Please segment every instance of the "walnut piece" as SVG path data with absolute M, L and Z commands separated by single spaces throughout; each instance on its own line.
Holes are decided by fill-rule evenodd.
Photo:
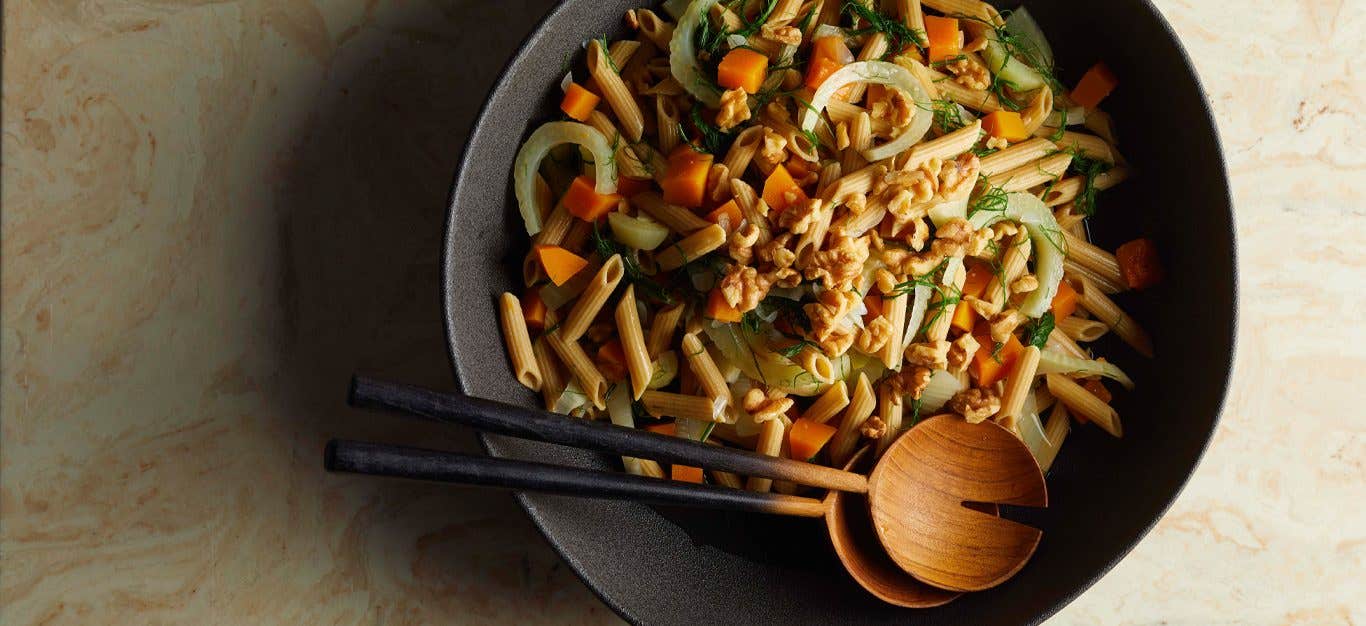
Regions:
M 786 152 L 787 140 L 783 135 L 773 130 L 772 128 L 765 126 L 759 152 L 757 156 L 770 165 L 776 165 L 782 162 L 786 157 Z
M 948 364 L 947 355 L 951 344 L 946 340 L 934 340 L 934 341 L 911 344 L 905 352 L 906 361 L 913 365 L 935 369 L 945 369 Z
M 751 115 L 748 105 L 746 92 L 742 89 L 737 88 L 725 91 L 721 96 L 720 107 L 716 119 L 716 125 L 722 131 L 727 131 L 737 126 L 744 121 L 750 119 Z
M 1036 290 L 1040 287 L 1036 275 L 1026 273 L 1022 275 L 1010 284 L 1010 292 L 1019 294 L 1028 293 Z
M 820 294 L 817 302 L 804 305 L 803 309 L 811 322 L 812 334 L 817 341 L 823 341 L 831 337 L 839 328 L 846 317 L 860 300 L 858 293 L 836 289 L 827 289 Z
M 772 264 L 775 268 L 782 269 L 791 267 L 796 259 L 795 254 L 787 247 L 793 238 L 790 233 L 784 233 L 757 247 L 757 256 L 762 262 Z
M 945 64 L 945 68 L 955 75 L 955 82 L 971 89 L 982 90 L 987 89 L 990 85 L 990 75 L 986 67 L 974 61 L 969 57 L 964 57 Z
M 742 406 L 751 413 L 756 423 L 761 423 L 778 418 L 789 410 L 795 403 L 786 393 L 775 389 L 764 390 L 758 387 L 754 387 L 749 390 L 742 399 Z
M 753 310 L 763 298 L 767 296 L 773 282 L 769 276 L 759 273 L 754 267 L 735 265 L 730 268 L 722 279 L 719 285 L 721 292 L 727 303 L 742 313 Z
M 887 424 L 878 416 L 872 416 L 864 422 L 860 429 L 860 433 L 864 438 L 873 439 L 879 439 L 885 435 L 887 428 Z
M 803 273 L 808 280 L 821 279 L 825 288 L 833 290 L 848 289 L 853 281 L 861 275 L 863 267 L 869 256 L 868 239 L 863 237 L 855 238 L 844 236 L 835 238 L 828 249 L 815 251 Z
M 761 27 L 760 35 L 763 39 L 789 45 L 797 46 L 801 44 L 803 39 L 801 30 L 793 26 L 787 25 L 781 25 L 765 24 Z
M 995 391 L 978 388 L 973 388 L 958 392 L 948 402 L 946 406 L 951 410 L 961 415 L 970 423 L 980 423 L 998 412 L 1001 407 L 1001 400 Z
M 892 325 L 886 316 L 879 315 L 865 325 L 858 335 L 855 345 L 859 350 L 866 354 L 872 355 L 877 353 L 884 348 L 891 339 L 892 331 Z
M 755 224 L 745 223 L 743 227 L 733 230 L 728 239 L 728 254 L 737 264 L 746 265 L 750 263 L 754 254 L 753 247 L 759 236 L 759 229 Z
M 939 194 L 946 199 L 953 199 L 962 194 L 970 192 L 977 182 L 980 169 L 980 159 L 970 151 L 943 165 L 939 173 Z
M 820 212 L 823 202 L 818 198 L 803 202 L 799 201 L 789 205 L 788 209 L 778 215 L 778 225 L 789 230 L 792 234 L 804 234 L 810 229 Z
M 966 254 L 975 229 L 965 218 L 953 218 L 942 225 L 935 231 L 935 238 L 931 245 L 931 251 L 942 256 L 961 256 Z
M 917 366 L 904 370 L 900 375 L 903 393 L 908 394 L 915 400 L 919 400 L 930 381 L 933 371 L 926 367 L 921 367 Z
M 1026 317 L 1016 309 L 1007 309 L 989 319 L 990 333 L 993 340 L 998 343 L 1005 343 L 1017 327 L 1025 321 Z
M 888 85 L 879 91 L 882 96 L 870 98 L 868 105 L 871 117 L 888 121 L 894 128 L 902 128 L 908 125 L 915 115 L 915 105 L 913 100 L 904 90 Z
M 955 373 L 963 372 L 980 347 L 979 343 L 971 333 L 965 333 L 952 342 L 947 357 L 948 371 Z

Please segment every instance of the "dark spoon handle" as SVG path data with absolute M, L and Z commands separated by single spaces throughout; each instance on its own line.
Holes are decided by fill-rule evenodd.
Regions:
M 826 509 L 822 501 L 810 498 L 677 482 L 620 473 L 594 471 L 553 465 L 344 440 L 331 440 L 325 452 L 325 467 L 330 471 L 405 478 L 585 497 L 627 500 L 646 503 L 809 517 L 821 517 Z
M 721 470 L 855 493 L 867 493 L 867 480 L 863 475 L 809 463 L 709 445 L 647 431 L 580 419 L 462 395 L 448 394 L 409 385 L 387 382 L 356 376 L 352 382 L 350 401 L 354 406 L 388 409 L 425 417 L 438 421 L 463 425 L 487 432 L 622 455 Z

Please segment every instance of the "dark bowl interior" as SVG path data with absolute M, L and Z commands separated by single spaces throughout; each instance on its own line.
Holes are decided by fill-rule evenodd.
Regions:
M 818 521 L 654 508 L 634 504 L 539 495 L 519 496 L 529 515 L 578 574 L 610 606 L 630 621 L 654 624 L 746 623 L 1029 623 L 1042 621 L 1084 590 L 1126 554 L 1166 510 L 1192 472 L 1215 427 L 1230 370 L 1235 324 L 1235 252 L 1231 204 L 1216 129 L 1194 72 L 1170 27 L 1145 0 L 1115 0 L 1103 3 L 1031 0 L 1029 7 L 1053 43 L 1063 80 L 1073 82 L 1096 60 L 1104 59 L 1122 80 L 1106 106 L 1117 122 L 1121 149 L 1139 173 L 1135 179 L 1101 196 L 1099 217 L 1092 224 L 1095 239 L 1108 249 L 1139 235 L 1159 242 L 1170 279 L 1158 289 L 1117 298 L 1153 333 L 1159 360 L 1147 361 L 1108 337 L 1097 349 L 1134 375 L 1138 391 L 1117 394 L 1117 407 L 1125 421 L 1125 438 L 1116 440 L 1093 427 L 1074 428 L 1049 478 L 1051 507 L 1020 513 L 1017 517 L 1044 530 L 1043 542 L 1027 568 L 1004 585 L 931 610 L 894 609 L 863 592 L 841 569 Z M 533 31 L 492 92 L 469 141 L 451 198 L 446 247 L 444 297 L 450 353 L 460 388 L 467 394 L 535 406 L 538 399 L 514 381 L 499 337 L 494 295 L 519 286 L 519 262 L 528 244 L 513 202 L 510 171 L 520 141 L 536 124 L 556 117 L 555 93 L 567 54 L 579 56 L 583 40 L 605 33 L 621 33 L 621 13 L 640 1 L 566 0 Z M 546 444 L 489 436 L 484 441 L 492 455 L 609 469 L 617 462 L 604 456 Z

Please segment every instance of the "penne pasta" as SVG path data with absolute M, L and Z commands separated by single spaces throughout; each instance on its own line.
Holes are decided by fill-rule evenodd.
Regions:
M 643 393 L 640 401 L 650 415 L 661 418 L 668 417 L 714 422 L 721 422 L 725 405 L 722 399 L 703 396 L 650 390 Z
M 1109 278 L 1071 259 L 1064 260 L 1064 275 L 1071 277 L 1076 281 L 1083 279 L 1090 281 L 1103 293 L 1111 295 L 1125 291 L 1127 286 L 1122 283 L 1114 282 Z M 1073 229 L 1069 229 L 1067 233 L 1073 233 Z
M 926 141 L 916 145 L 907 151 L 906 163 L 901 169 L 913 169 L 931 159 L 936 158 L 947 161 L 971 149 L 978 140 L 981 132 L 981 120 L 975 120 L 974 122 L 954 131 L 937 138 Z
M 985 114 L 1004 110 L 995 94 L 985 90 L 969 88 L 955 81 L 951 77 L 930 69 L 926 72 L 940 92 L 955 102 L 969 109 Z
M 1044 427 L 1044 437 L 1050 444 L 1040 451 L 1037 458 L 1041 471 L 1047 472 L 1055 461 L 1058 453 L 1070 429 L 1069 416 L 1066 407 L 1061 403 L 1055 403 Z
M 1001 407 L 996 416 L 998 422 L 1002 422 L 1003 426 L 1010 428 L 1020 416 L 1027 397 L 1031 391 L 1040 360 L 1040 348 L 1031 345 L 1025 348 L 1024 352 L 1017 358 L 1007 378 L 1002 398 Z
M 902 395 L 885 383 L 878 392 L 878 411 L 885 428 L 882 435 L 878 441 L 874 457 L 880 457 L 902 433 L 901 426 L 904 409 L 904 403 Z
M 1053 207 L 1069 203 L 1075 200 L 1085 186 L 1085 178 L 1081 176 L 1071 176 L 1062 179 L 1052 186 L 1046 187 L 1040 199 L 1049 207 Z M 1061 219 L 1058 224 L 1065 230 L 1074 223 L 1069 220 L 1065 225 Z M 1085 216 L 1070 214 L 1075 216 L 1078 221 Z
M 1081 319 L 1074 316 L 1070 316 L 1065 319 L 1056 322 L 1056 327 L 1072 340 L 1080 342 L 1091 342 L 1097 340 L 1109 331 L 1109 327 L 1103 323 L 1096 320 Z
M 1072 159 L 1071 154 L 1057 153 L 1025 164 L 1014 169 L 993 176 L 988 179 L 988 185 L 1001 187 L 1005 192 L 1023 191 L 1059 178 L 1065 174 Z
M 775 419 L 763 422 L 760 426 L 758 441 L 755 448 L 756 452 L 769 456 L 778 457 L 781 453 L 782 445 L 786 431 L 786 425 L 783 420 Z M 767 478 L 752 476 L 746 481 L 746 489 L 751 491 L 766 492 L 771 490 L 773 481 Z
M 825 194 L 820 197 L 825 201 L 835 205 L 842 204 L 849 198 L 855 195 L 866 195 L 871 191 L 875 183 L 880 181 L 887 174 L 888 168 L 884 165 L 874 164 L 844 175 L 828 186 Z
M 847 385 L 844 380 L 839 380 L 828 389 L 802 413 L 801 418 L 818 423 L 825 423 L 850 404 Z
M 615 255 L 603 264 L 589 282 L 557 332 L 567 341 L 575 341 L 580 338 L 595 318 L 624 276 L 624 269 L 621 255 Z
M 613 156 L 618 167 L 620 176 L 639 179 L 649 179 L 651 175 L 647 167 L 630 147 L 628 143 L 622 140 L 620 133 L 616 126 L 606 114 L 599 110 L 595 110 L 590 114 L 588 123 L 605 136 L 611 139 L 613 146 Z
M 654 316 L 647 344 L 648 353 L 652 359 L 658 359 L 671 343 L 673 335 L 684 312 L 684 307 L 680 304 L 674 304 L 658 311 Z
M 743 176 L 751 163 L 763 138 L 763 126 L 751 126 L 738 133 L 723 159 L 723 163 L 734 178 L 738 179 Z
M 869 113 L 866 108 L 842 100 L 832 99 L 827 103 L 825 112 L 832 124 L 844 123 L 850 125 L 857 116 Z M 890 136 L 892 132 L 892 126 L 887 120 L 879 118 L 875 119 L 869 119 L 869 127 L 872 135 L 881 136 Z
M 674 30 L 674 24 L 664 20 L 651 10 L 647 9 L 638 9 L 636 13 L 639 32 L 655 45 L 659 50 L 669 50 Z
M 1008 287 L 1027 270 L 1027 262 L 1032 250 L 1032 243 L 1027 232 L 1023 230 L 1013 239 L 1010 246 L 1003 255 L 1001 261 L 1001 270 L 999 274 L 994 274 L 986 289 L 987 300 L 990 304 L 993 312 L 998 313 L 1003 310 L 1008 294 Z
M 838 164 L 842 171 L 855 171 L 865 166 L 867 162 L 862 153 L 873 146 L 873 132 L 871 116 L 866 112 L 861 112 L 847 123 L 849 144 L 848 148 L 841 152 Z
M 515 378 L 522 384 L 533 391 L 540 391 L 543 383 L 532 346 L 520 301 L 514 294 L 505 292 L 499 298 L 500 323 L 507 351 L 511 361 Z
M 687 208 L 665 202 L 659 193 L 652 191 L 647 191 L 636 195 L 631 199 L 634 206 L 678 234 L 687 235 L 708 227 L 711 223 L 703 219 Z
M 905 332 L 907 308 L 911 296 L 905 292 L 890 298 L 882 297 L 883 314 L 891 324 L 892 331 L 889 339 L 882 349 L 879 355 L 884 366 L 892 370 L 900 371 L 903 358 L 903 337 Z M 943 316 L 951 321 L 952 315 Z
M 1117 411 L 1080 385 L 1062 374 L 1049 374 L 1044 377 L 1049 390 L 1068 411 L 1079 418 L 1096 424 L 1114 437 L 1122 437 L 1122 425 Z
M 671 153 L 680 144 L 679 129 L 679 113 L 673 98 L 657 95 L 655 98 L 658 142 L 660 150 L 666 153 Z
M 542 380 L 541 393 L 545 410 L 553 410 L 566 385 L 564 375 L 552 350 L 543 337 L 538 339 L 532 344 L 533 352 Z
M 690 370 L 697 378 L 703 392 L 712 399 L 720 401 L 723 405 L 723 413 L 720 419 L 714 420 L 724 423 L 735 423 L 737 416 L 732 401 L 731 392 L 710 354 L 704 347 L 696 334 L 690 333 L 684 335 L 682 342 L 682 349 Z
M 614 316 L 632 387 L 632 399 L 638 400 L 647 388 L 653 375 L 652 359 L 645 341 L 635 297 L 634 285 L 628 285 L 616 308 Z
M 616 68 L 617 64 L 602 48 L 601 42 L 594 40 L 589 43 L 588 54 L 588 67 L 590 73 L 602 92 L 602 97 L 612 109 L 625 136 L 632 142 L 640 141 L 643 132 L 644 123 L 642 113 L 634 97 L 624 83 Z M 638 46 L 638 42 L 617 42 L 621 43 L 633 43 Z
M 1111 146 L 1103 139 L 1097 136 L 1069 131 L 1064 131 L 1056 143 L 1061 150 L 1068 150 L 1086 158 L 1112 164 L 1116 162 Z
M 648 459 L 637 459 L 638 465 L 641 475 L 646 476 L 651 478 L 662 479 L 666 476 L 661 465 L 656 461 Z
M 542 229 L 533 240 L 534 245 L 560 245 L 563 241 L 571 226 L 574 218 L 561 203 L 557 203 L 543 223 Z
M 745 222 L 755 225 L 759 231 L 759 237 L 756 243 L 762 244 L 770 240 L 772 235 L 772 227 L 767 217 L 768 207 L 758 196 L 754 189 L 749 184 L 735 177 L 730 180 L 732 194 L 732 198 L 736 201 Z
M 906 27 L 918 36 L 924 38 L 926 32 L 924 19 L 924 15 L 920 0 L 897 0 L 898 15 Z
M 1077 289 L 1079 306 L 1091 313 L 1098 320 L 1109 326 L 1122 340 L 1144 356 L 1152 358 L 1154 354 L 1151 339 L 1138 323 L 1098 289 L 1090 281 L 1083 279 Z
M 1051 351 L 1063 354 L 1069 356 L 1082 359 L 1089 359 L 1090 357 L 1078 344 L 1059 329 L 1055 327 L 1050 333 L 1046 342 L 1045 347 Z
M 1057 145 L 1045 138 L 1033 138 L 980 158 L 980 166 L 979 173 L 984 176 L 990 177 L 995 174 L 1008 171 L 1037 160 L 1057 151 Z
M 855 451 L 861 434 L 861 428 L 876 408 L 877 400 L 866 374 L 860 372 L 850 402 L 844 411 L 839 427 L 830 444 L 830 454 L 834 466 L 842 468 Z
M 951 327 L 954 309 L 951 304 L 941 304 L 945 299 L 944 294 L 936 294 L 931 300 L 930 307 L 937 312 L 932 319 L 928 322 L 925 334 L 927 341 L 937 341 L 947 339 L 948 332 Z M 952 283 L 953 289 L 948 291 L 957 294 L 961 293 L 966 277 L 966 271 L 957 271 L 954 276 Z
M 727 237 L 724 228 L 716 224 L 712 224 L 666 247 L 655 256 L 656 266 L 662 271 L 675 269 L 700 258 L 704 255 L 724 245 Z
M 1115 255 L 1081 238 L 1064 231 L 1063 236 L 1066 243 L 1067 258 L 1091 270 L 1104 279 L 1106 283 L 1117 286 L 1121 286 L 1125 284 Z
M 556 330 L 543 335 L 549 345 L 575 379 L 593 406 L 599 409 L 605 409 L 606 380 L 579 343 L 574 340 L 567 340 Z

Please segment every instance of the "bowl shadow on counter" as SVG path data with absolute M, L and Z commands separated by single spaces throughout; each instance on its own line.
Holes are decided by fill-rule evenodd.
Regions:
M 336 437 L 483 454 L 473 432 L 345 406 L 350 376 L 356 372 L 447 390 L 455 390 L 442 324 L 439 267 L 450 181 L 472 123 L 503 63 L 552 0 L 529 0 L 508 5 L 479 2 L 386 9 L 383 28 L 370 22 L 339 44 L 306 116 L 291 138 L 275 193 L 281 264 L 275 296 L 280 303 L 280 330 L 274 341 L 283 370 L 279 385 L 288 417 L 296 481 L 325 491 L 323 501 L 364 502 L 339 512 L 349 516 L 348 533 L 361 526 L 366 547 L 406 553 L 432 535 L 440 539 L 420 557 L 437 561 L 440 574 L 423 581 L 417 568 L 401 561 L 370 559 L 363 568 L 402 567 L 403 571 L 376 572 L 380 580 L 412 575 L 419 593 L 402 601 L 422 602 L 424 615 L 457 617 L 461 598 L 450 589 L 488 590 L 477 578 L 487 573 L 469 567 L 470 558 L 496 561 L 491 568 L 520 579 L 514 602 L 553 582 L 560 597 L 566 581 L 585 602 L 591 599 L 509 496 L 499 492 L 358 476 L 327 475 L 321 467 L 325 442 Z M 506 24 L 470 35 L 469 24 Z

